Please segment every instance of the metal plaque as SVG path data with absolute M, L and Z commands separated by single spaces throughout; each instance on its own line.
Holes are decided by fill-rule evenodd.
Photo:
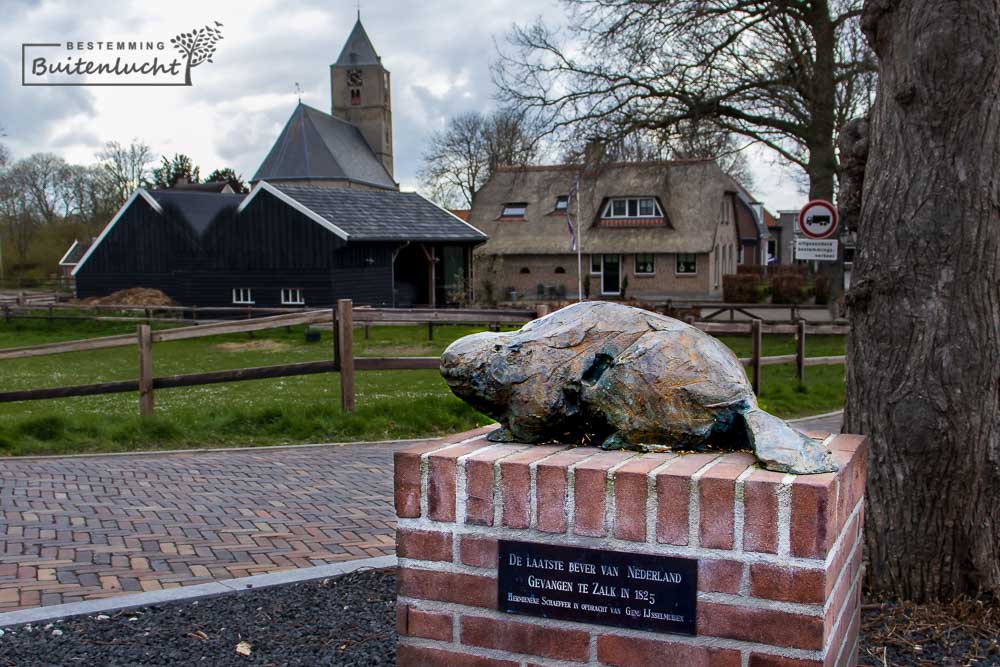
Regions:
M 697 560 L 502 540 L 499 544 L 498 609 L 509 613 L 630 628 L 692 635 L 696 632 Z

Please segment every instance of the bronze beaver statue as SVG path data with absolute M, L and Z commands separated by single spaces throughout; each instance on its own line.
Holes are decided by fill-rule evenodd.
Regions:
M 794 431 L 785 422 L 759 409 L 741 363 L 723 343 L 688 324 L 640 309 L 609 302 L 582 302 L 560 309 L 513 332 L 472 334 L 456 341 L 444 351 L 440 370 L 453 392 L 481 412 L 497 420 L 502 427 L 489 435 L 491 441 L 593 443 L 608 449 L 630 448 L 648 451 L 679 449 L 752 449 L 760 463 L 769 470 L 801 474 L 829 472 L 838 468 L 823 445 Z

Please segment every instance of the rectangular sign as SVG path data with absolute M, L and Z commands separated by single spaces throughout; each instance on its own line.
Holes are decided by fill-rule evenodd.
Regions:
M 795 239 L 795 260 L 802 260 L 825 261 L 836 261 L 838 253 L 838 239 L 832 239 L 817 240 L 801 238 Z
M 498 608 L 506 613 L 523 614 L 540 617 L 630 628 L 692 635 L 696 635 L 697 560 L 501 540 L 499 544 Z

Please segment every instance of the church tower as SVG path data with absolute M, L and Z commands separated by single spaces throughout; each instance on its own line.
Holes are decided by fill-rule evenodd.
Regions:
M 390 74 L 383 66 L 361 22 L 360 15 L 337 60 L 331 67 L 332 115 L 357 126 L 375 154 L 392 177 L 393 174 L 393 159 L 390 84 Z

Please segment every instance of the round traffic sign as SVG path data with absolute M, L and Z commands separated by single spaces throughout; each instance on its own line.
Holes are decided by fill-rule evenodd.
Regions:
M 839 220 L 836 206 L 825 200 L 814 200 L 807 203 L 800 211 L 798 220 L 800 229 L 805 236 L 814 239 L 824 239 L 833 236 L 837 228 Z

